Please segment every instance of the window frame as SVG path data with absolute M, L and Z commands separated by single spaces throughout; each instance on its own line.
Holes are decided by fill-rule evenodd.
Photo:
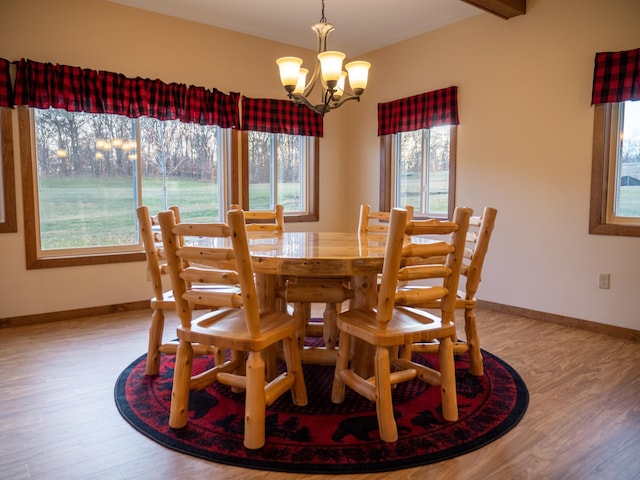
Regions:
M 379 200 L 379 209 L 382 211 L 389 211 L 394 207 L 405 207 L 402 205 L 394 205 L 394 188 L 393 184 L 395 180 L 394 157 L 394 152 L 395 134 L 389 134 L 380 136 L 380 177 Z M 450 125 L 449 164 L 449 197 L 447 218 L 452 219 L 455 208 L 455 202 L 456 196 L 455 187 L 456 183 L 457 133 L 457 125 Z M 416 213 L 414 218 L 426 218 L 426 216 Z M 445 216 L 434 215 L 430 218 L 440 218 Z
M 308 213 L 288 213 L 285 209 L 284 216 L 285 223 L 304 222 L 319 222 L 319 138 L 315 137 L 309 137 L 312 139 L 310 149 L 311 157 L 309 161 L 307 184 L 308 188 L 307 194 L 309 201 L 309 209 Z M 241 171 L 238 176 L 241 176 L 241 193 L 236 195 L 242 199 L 241 206 L 244 208 L 249 205 L 249 164 L 248 131 L 241 131 Z
M 39 257 L 38 252 L 38 231 L 35 220 L 37 211 L 36 200 L 36 190 L 35 183 L 37 174 L 34 170 L 34 156 L 35 152 L 34 139 L 34 133 L 32 127 L 31 108 L 24 106 L 18 106 L 18 119 L 20 142 L 20 148 L 24 217 L 26 266 L 27 270 L 33 269 L 108 264 L 141 261 L 145 261 L 145 254 L 141 246 L 140 252 L 94 253 Z
M 32 127 L 32 108 L 24 106 L 18 106 L 18 130 L 19 134 L 24 216 L 26 270 L 36 269 L 95 265 L 145 261 L 145 255 L 141 241 L 138 249 L 132 244 L 131 251 L 121 252 L 115 251 L 109 252 L 107 246 L 103 252 L 92 251 L 79 253 L 48 254 L 42 257 L 39 253 L 38 227 L 35 221 L 38 206 L 37 199 L 35 160 L 35 133 Z M 225 169 L 230 170 L 228 166 L 229 158 L 235 158 L 234 151 L 237 142 L 230 141 L 231 154 L 221 160 L 225 163 Z M 225 178 L 223 199 L 227 201 L 230 189 L 228 183 L 229 179 Z
M 608 198 L 615 193 L 610 191 L 610 174 L 612 163 L 617 161 L 615 145 L 612 144 L 613 135 L 618 135 L 617 119 L 613 117 L 618 114 L 619 109 L 618 104 L 605 103 L 594 106 L 594 118 L 591 180 L 589 226 L 589 234 L 620 236 L 629 236 L 636 237 L 640 236 L 640 225 L 613 223 L 609 222 L 609 210 L 612 204 Z
M 13 233 L 17 232 L 16 202 L 16 194 L 14 162 L 12 114 L 12 109 L 0 106 L 0 162 L 2 169 L 0 180 L 2 181 L 3 203 L 3 219 L 0 223 L 0 233 Z

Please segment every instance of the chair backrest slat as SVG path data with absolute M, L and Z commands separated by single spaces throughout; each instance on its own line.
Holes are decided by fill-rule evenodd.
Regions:
M 237 272 L 230 270 L 221 270 L 208 268 L 192 267 L 188 267 L 182 271 L 182 278 L 188 282 L 191 282 L 207 284 L 228 285 L 230 286 L 239 284 L 239 278 Z
M 276 204 L 273 210 L 245 210 L 244 212 L 247 231 L 260 232 L 273 232 L 281 235 L 284 231 L 284 205 Z M 240 209 L 240 205 L 234 204 L 230 206 L 230 211 Z
M 387 233 L 390 226 L 390 211 L 372 211 L 370 205 L 362 204 L 360 207 L 358 227 L 358 233 L 365 234 L 374 234 Z M 410 205 L 403 208 L 407 211 L 407 217 L 406 222 L 411 222 L 413 215 L 414 208 Z

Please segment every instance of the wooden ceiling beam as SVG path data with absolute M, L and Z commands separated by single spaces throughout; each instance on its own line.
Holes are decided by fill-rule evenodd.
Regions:
M 467 3 L 482 9 L 488 12 L 507 19 L 520 15 L 524 15 L 526 12 L 526 0 L 461 0 Z

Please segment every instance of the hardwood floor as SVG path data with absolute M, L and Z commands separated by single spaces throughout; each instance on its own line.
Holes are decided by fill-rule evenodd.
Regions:
M 193 478 L 282 480 L 332 478 L 336 476 L 289 474 L 245 469 L 212 463 L 166 449 L 141 435 L 120 417 L 113 400 L 113 389 L 117 376 L 134 359 L 145 352 L 149 312 L 141 311 L 0 329 L 0 479 L 189 479 Z M 520 373 L 529 388 L 530 405 L 522 421 L 503 437 L 479 450 L 448 461 L 422 467 L 385 473 L 341 476 L 358 480 L 389 479 L 594 479 L 640 480 L 640 343 L 483 309 L 478 312 L 482 347 L 504 359 Z

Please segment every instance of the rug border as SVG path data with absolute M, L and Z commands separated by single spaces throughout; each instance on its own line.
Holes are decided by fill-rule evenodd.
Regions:
M 120 398 L 119 391 L 124 393 L 126 381 L 131 372 L 147 355 L 143 354 L 127 366 L 118 376 L 114 389 L 114 398 L 116 406 L 122 418 L 139 432 L 154 442 L 174 451 L 204 460 L 236 467 L 288 473 L 307 474 L 332 474 L 339 475 L 350 474 L 379 473 L 430 465 L 471 453 L 503 436 L 515 427 L 523 417 L 529 405 L 529 392 L 523 379 L 513 367 L 499 357 L 485 350 L 481 350 L 483 355 L 489 356 L 502 366 L 513 378 L 516 389 L 516 400 L 513 408 L 503 422 L 490 431 L 491 439 L 486 441 L 487 433 L 465 444 L 460 452 L 460 447 L 451 448 L 429 455 L 426 459 L 421 456 L 372 464 L 343 464 L 339 465 L 315 464 L 307 464 L 303 466 L 299 464 L 286 464 L 243 458 L 241 462 L 237 458 L 217 453 L 206 452 L 194 447 L 184 448 L 181 443 L 162 434 L 159 439 L 157 431 L 137 424 L 129 417 L 136 417 L 126 401 Z

